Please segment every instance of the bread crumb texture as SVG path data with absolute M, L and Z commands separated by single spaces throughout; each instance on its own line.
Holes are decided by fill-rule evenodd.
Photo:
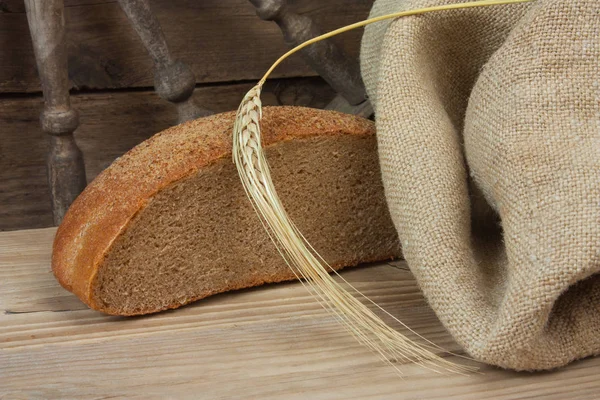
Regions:
M 235 114 L 230 112 L 196 120 L 169 129 L 142 143 L 117 160 L 94 180 L 72 205 L 57 233 L 52 260 L 53 271 L 62 285 L 91 307 L 110 314 L 137 315 L 173 308 L 216 293 L 296 278 L 269 239 L 244 192 L 231 157 L 231 135 Z M 295 107 L 266 107 L 262 122 L 263 142 L 278 192 L 292 219 L 319 253 L 336 268 L 397 257 L 400 253 L 399 242 L 387 209 L 380 175 L 373 123 L 361 118 L 329 111 Z

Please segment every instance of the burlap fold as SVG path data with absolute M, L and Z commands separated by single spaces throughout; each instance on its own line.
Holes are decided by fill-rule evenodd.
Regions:
M 458 342 L 474 357 L 488 363 L 518 370 L 551 369 L 579 358 L 600 353 L 600 3 L 597 0 L 539 0 L 534 3 L 445 12 L 405 18 L 366 27 L 361 56 L 363 78 L 375 107 L 381 167 L 389 207 L 403 246 L 404 255 L 431 306 Z M 450 0 L 376 0 L 371 16 L 431 5 L 460 1 Z

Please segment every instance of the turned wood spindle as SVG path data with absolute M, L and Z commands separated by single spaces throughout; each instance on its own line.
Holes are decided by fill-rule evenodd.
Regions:
M 372 111 L 370 105 L 366 99 L 366 92 L 360 74 L 360 70 L 357 60 L 353 60 L 330 40 L 323 40 L 305 48 L 301 52 L 305 60 L 324 80 L 328 82 L 339 95 L 327 108 L 358 114 L 364 114 L 369 115 Z M 291 10 L 286 0 L 249 0 L 257 8 L 257 14 L 261 19 L 277 23 L 283 34 L 286 44 L 292 48 L 322 33 L 312 19 L 306 16 L 297 14 Z
M 192 96 L 196 82 L 194 74 L 188 65 L 179 60 L 174 60 L 171 55 L 161 26 L 152 11 L 148 0 L 119 0 L 119 4 L 127 16 L 153 60 L 154 64 L 154 87 L 160 97 L 175 104 L 178 114 L 178 123 L 204 116 L 211 115 L 211 111 L 198 107 L 193 101 Z
M 50 188 L 54 221 L 56 225 L 60 224 L 69 206 L 86 185 L 85 168 L 82 154 L 75 141 L 73 133 L 78 126 L 78 113 L 70 107 L 67 55 L 65 42 L 64 9 L 63 0 L 25 0 L 26 12 L 44 98 L 44 109 L 41 115 L 41 125 L 44 132 L 50 135 L 50 149 L 47 161 L 48 178 Z

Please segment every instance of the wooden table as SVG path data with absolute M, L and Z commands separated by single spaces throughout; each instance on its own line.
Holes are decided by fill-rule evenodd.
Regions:
M 75 297 L 60 287 L 51 274 L 49 262 L 54 229 L 0 232 L 0 399 L 128 398 L 133 399 L 171 398 L 214 399 L 244 398 L 262 399 L 509 399 L 537 397 L 547 399 L 591 399 L 600 397 L 600 358 L 579 361 L 560 371 L 534 374 L 509 372 L 483 365 L 482 373 L 470 376 L 437 375 L 413 365 L 402 365 L 403 378 L 358 344 L 321 309 L 297 282 L 215 296 L 180 309 L 147 317 L 130 318 L 112 317 L 90 310 Z M 421 334 L 450 350 L 460 351 L 427 305 L 405 265 L 400 262 L 347 270 L 343 275 L 369 296 Z

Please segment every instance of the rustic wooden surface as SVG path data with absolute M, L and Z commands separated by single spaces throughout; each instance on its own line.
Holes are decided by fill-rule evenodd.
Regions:
M 400 366 L 405 377 L 400 378 L 371 353 L 357 344 L 327 313 L 320 308 L 298 283 L 281 284 L 216 296 L 177 310 L 146 317 L 132 318 L 109 317 L 90 310 L 58 285 L 50 271 L 49 261 L 54 228 L 0 233 L 0 399 L 95 399 L 118 398 L 145 399 L 163 398 L 220 399 L 242 398 L 283 399 L 595 399 L 600 391 L 600 358 L 582 360 L 558 371 L 542 373 L 518 373 L 482 366 L 482 374 L 467 376 L 437 375 L 410 364 Z M 426 304 L 406 266 L 397 262 L 346 271 L 344 277 L 422 335 L 451 350 L 459 350 Z
M 45 167 L 48 145 L 48 140 L 39 125 L 39 114 L 43 107 L 42 97 L 28 96 L 0 99 L 0 230 L 10 230 L 52 226 L 52 213 Z M 143 140 L 177 123 L 177 113 L 173 105 L 161 99 L 151 90 L 76 94 L 71 97 L 72 106 L 79 111 L 81 124 L 75 134 L 76 140 L 84 154 L 88 183 L 116 158 Z M 269 80 L 261 97 L 266 105 L 298 105 L 322 108 L 335 96 L 333 90 L 319 78 Z M 236 109 L 244 95 L 255 83 L 241 83 L 226 85 L 211 85 L 196 89 L 193 98 L 198 104 L 209 104 L 212 111 L 221 112 Z
M 75 134 L 76 142 L 83 152 L 88 182 L 117 157 L 141 141 L 177 122 L 177 109 L 152 92 L 154 63 L 116 0 L 64 0 L 68 58 L 72 105 L 80 114 L 80 125 Z M 260 20 L 251 2 L 247 0 L 150 0 L 150 4 L 162 27 L 173 58 L 182 60 L 190 66 L 196 77 L 195 104 L 216 112 L 236 109 L 244 93 L 287 48 L 277 23 Z M 43 109 L 38 75 L 23 0 L 0 0 L 0 231 L 53 226 L 45 163 L 50 142 L 39 129 L 39 114 Z M 273 74 L 274 79 L 264 96 L 267 104 L 295 104 L 323 108 L 335 97 L 333 92 L 321 79 L 311 78 L 316 74 L 298 55 L 281 64 Z M 323 31 L 327 31 L 366 17 L 374 0 L 288 0 L 293 13 L 313 18 Z M 334 39 L 351 57 L 357 58 L 362 31 L 354 31 Z
M 150 3 L 161 25 L 173 56 L 186 62 L 192 69 L 198 82 L 227 82 L 260 78 L 273 61 L 287 50 L 281 32 L 275 23 L 263 21 L 257 17 L 255 7 L 247 0 L 155 0 Z M 115 0 L 65 0 L 65 15 L 69 64 L 69 77 L 74 88 L 91 89 L 149 87 L 153 85 L 153 62 L 118 4 Z M 0 0 L 0 93 L 41 91 L 28 30 L 23 0 Z M 312 17 L 323 31 L 328 31 L 366 18 L 374 0 L 289 0 L 291 7 L 295 12 Z M 300 55 L 295 55 L 276 70 L 272 77 L 314 76 L 315 72 L 306 65 Z M 357 57 L 362 31 L 356 30 L 334 40 L 353 57 Z

